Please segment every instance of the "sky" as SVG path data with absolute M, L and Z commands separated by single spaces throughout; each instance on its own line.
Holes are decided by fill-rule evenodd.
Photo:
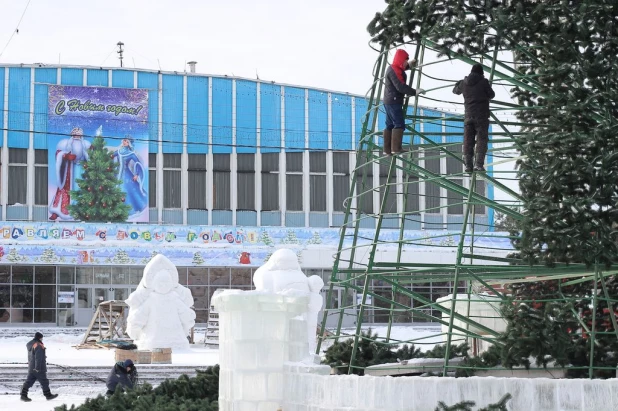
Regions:
M 101 2 L 66 0 L 59 2 L 48 0 L 5 0 L 0 3 L 0 63 L 33 63 L 119 67 L 117 42 L 124 42 L 124 67 L 183 72 L 190 70 L 186 62 L 197 61 L 196 72 L 205 74 L 225 75 L 264 80 L 362 95 L 367 93 L 373 82 L 372 70 L 379 54 L 369 46 L 370 37 L 366 28 L 376 12 L 383 11 L 387 4 L 382 0 L 245 0 L 108 0 Z M 427 73 L 444 81 L 422 78 L 421 88 L 430 90 L 418 104 L 452 112 L 462 112 L 462 98 L 451 93 L 454 82 L 468 74 L 470 65 L 447 60 L 425 67 Z M 511 101 L 507 87 L 495 85 L 496 100 Z M 425 63 L 438 61 L 436 54 L 426 53 Z M 512 114 L 500 114 L 503 119 L 513 119 Z M 415 49 L 409 45 L 406 50 L 412 55 Z

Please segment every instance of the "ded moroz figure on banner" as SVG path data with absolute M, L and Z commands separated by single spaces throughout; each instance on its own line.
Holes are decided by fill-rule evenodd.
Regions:
M 91 143 L 83 139 L 83 128 L 76 127 L 71 130 L 71 137 L 59 141 L 56 147 L 55 162 L 55 168 L 57 184 L 56 192 L 51 201 L 49 206 L 50 220 L 72 220 L 68 210 L 68 206 L 71 202 L 70 191 L 76 188 L 76 179 L 81 177 L 82 169 L 80 162 L 89 160 L 88 151 Z
M 120 163 L 118 178 L 122 183 L 122 187 L 126 194 L 125 204 L 131 206 L 130 215 L 138 214 L 148 207 L 148 197 L 147 192 L 144 186 L 147 170 L 134 149 L 134 138 L 130 135 L 126 135 L 122 142 L 120 147 L 111 156 Z

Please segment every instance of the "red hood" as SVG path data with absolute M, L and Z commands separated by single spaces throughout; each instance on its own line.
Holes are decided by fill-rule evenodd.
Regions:
M 402 49 L 398 49 L 396 52 L 391 66 L 400 81 L 405 82 L 404 78 L 403 73 L 407 66 L 407 62 L 409 57 L 409 55 L 406 51 Z

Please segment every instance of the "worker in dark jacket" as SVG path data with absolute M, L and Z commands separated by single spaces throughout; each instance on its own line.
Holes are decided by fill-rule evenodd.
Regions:
M 405 70 L 411 69 L 416 64 L 416 60 L 408 61 L 409 54 L 404 49 L 398 49 L 395 54 L 393 62 L 387 69 L 384 80 L 385 84 L 385 89 L 383 101 L 386 114 L 386 127 L 383 132 L 384 144 L 384 154 L 389 155 L 403 152 L 402 143 L 405 124 L 403 109 L 404 99 L 404 95 L 413 96 L 421 94 L 425 91 L 421 89 L 416 90 L 407 85 L 407 78 Z
M 51 400 L 57 397 L 59 394 L 51 394 L 49 387 L 49 380 L 47 379 L 46 356 L 46 349 L 42 341 L 43 336 L 40 332 L 36 332 L 34 339 L 27 343 L 28 357 L 28 373 L 27 378 L 22 387 L 21 394 L 21 401 L 30 402 L 31 400 L 28 396 L 28 391 L 34 384 L 34 382 L 38 380 L 42 388 L 43 393 L 47 400 Z
M 106 395 L 111 395 L 116 391 L 117 386 L 124 387 L 131 389 L 133 388 L 137 377 L 137 373 L 133 361 L 129 358 L 124 361 L 120 361 L 115 364 L 108 376 L 106 384 L 108 389 Z
M 489 109 L 489 101 L 495 97 L 495 93 L 492 88 L 488 80 L 483 76 L 483 66 L 480 64 L 474 64 L 470 74 L 462 80 L 458 81 L 452 92 L 458 95 L 463 94 L 464 98 L 465 113 L 464 126 L 463 158 L 466 172 L 478 171 L 485 172 L 484 164 L 488 146 L 488 133 L 490 112 Z M 476 136 L 476 154 L 475 151 L 475 138 Z

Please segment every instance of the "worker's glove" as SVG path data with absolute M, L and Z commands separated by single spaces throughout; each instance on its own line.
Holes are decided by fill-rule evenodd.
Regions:
M 415 66 L 416 66 L 417 62 L 417 60 L 413 58 L 408 61 L 408 68 L 411 69 Z
M 416 94 L 418 95 L 427 93 L 426 92 L 426 90 L 422 89 L 423 88 L 419 88 L 416 90 Z

